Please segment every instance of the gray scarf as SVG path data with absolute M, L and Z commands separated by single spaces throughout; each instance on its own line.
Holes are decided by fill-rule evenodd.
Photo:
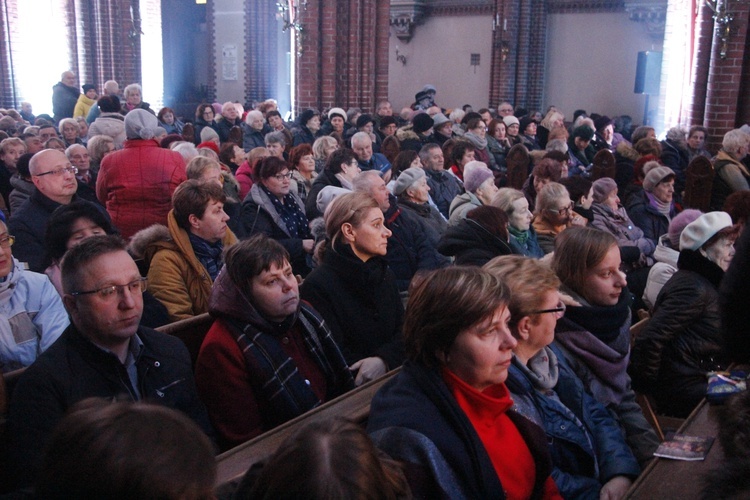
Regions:
M 465 132 L 464 137 L 472 143 L 476 148 L 480 150 L 484 150 L 487 146 L 488 142 L 487 142 L 486 138 L 482 138 L 476 135 L 471 132 Z

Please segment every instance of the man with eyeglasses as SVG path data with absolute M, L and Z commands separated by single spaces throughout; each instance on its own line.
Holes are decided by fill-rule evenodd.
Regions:
M 71 164 L 65 154 L 59 151 L 48 149 L 34 155 L 29 164 L 29 169 L 35 189 L 31 195 L 11 217 L 8 223 L 9 230 L 16 236 L 16 256 L 21 262 L 26 262 L 30 271 L 43 272 L 45 268 L 44 261 L 45 249 L 44 244 L 47 222 L 53 211 L 61 205 L 66 205 L 79 198 L 91 202 L 91 198 L 77 196 L 79 185 L 76 176 L 78 169 Z M 109 220 L 108 215 L 101 205 L 95 204 Z
M 181 411 L 194 420 L 209 436 L 213 435 L 206 411 L 197 394 L 190 356 L 181 340 L 139 325 L 143 309 L 142 293 L 146 288 L 146 280 L 140 276 L 137 266 L 125 249 L 125 243 L 117 236 L 96 236 L 87 239 L 67 252 L 62 264 L 63 300 L 72 322 L 59 338 L 19 379 L 8 420 L 9 442 L 9 462 L 18 487 L 33 483 L 43 450 L 54 427 L 72 405 L 82 400 L 93 397 L 115 400 L 148 401 Z

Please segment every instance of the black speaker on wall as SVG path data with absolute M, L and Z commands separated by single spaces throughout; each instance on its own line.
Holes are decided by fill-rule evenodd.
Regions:
M 643 51 L 638 53 L 637 68 L 634 89 L 634 93 L 638 94 L 657 95 L 659 94 L 662 61 L 662 52 L 648 51 Z

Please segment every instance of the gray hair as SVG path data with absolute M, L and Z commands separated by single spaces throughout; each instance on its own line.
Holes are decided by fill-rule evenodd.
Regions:
M 277 143 L 283 145 L 281 146 L 286 146 L 286 137 L 282 131 L 275 131 L 269 133 L 265 135 L 264 139 L 266 145 Z
M 564 153 L 568 153 L 569 148 L 565 140 L 561 139 L 553 139 L 547 143 L 545 150 L 548 151 L 558 151 Z
M 514 211 L 513 203 L 517 200 L 525 197 L 524 193 L 518 189 L 503 187 L 494 195 L 490 205 L 502 209 L 509 217 Z
M 362 192 L 370 194 L 373 187 L 373 182 L 376 178 L 380 178 L 380 174 L 375 170 L 369 170 L 358 173 L 352 182 L 352 187 L 355 192 Z
M 666 134 L 666 139 L 676 142 L 685 142 L 687 134 L 687 130 L 679 126 L 677 126 L 669 129 Z
M 543 187 L 538 194 L 536 201 L 535 213 L 539 214 L 545 210 L 557 208 L 554 205 L 556 201 L 562 198 L 566 200 L 570 201 L 569 194 L 565 186 L 556 182 L 550 182 Z
M 747 147 L 750 142 L 750 135 L 739 129 L 734 129 L 727 132 L 724 136 L 722 143 L 722 149 L 728 153 L 735 154 L 739 152 L 740 148 Z
M 371 143 L 372 143 L 372 140 L 370 136 L 365 132 L 357 132 L 352 136 L 351 141 L 352 146 L 353 148 L 355 143 L 361 143 L 361 141 L 365 140 L 365 139 Z
M 68 159 L 70 159 L 76 148 L 82 148 L 88 152 L 87 148 L 81 144 L 73 144 L 65 150 L 65 154 Z
M 129 84 L 131 85 L 126 86 L 123 92 L 123 93 L 126 98 L 132 93 L 137 90 L 142 96 L 142 89 L 140 84 L 136 83 Z
M 263 119 L 264 119 L 263 115 L 260 111 L 256 110 L 252 110 L 247 113 L 245 120 L 246 125 L 251 125 L 254 120 L 258 118 Z

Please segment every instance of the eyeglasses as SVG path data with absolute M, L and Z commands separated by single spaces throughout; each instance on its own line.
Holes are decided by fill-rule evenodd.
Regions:
M 277 174 L 273 176 L 276 180 L 281 181 L 282 181 L 285 179 L 291 179 L 292 176 L 292 172 L 289 172 L 285 174 Z
M 34 175 L 37 177 L 48 175 L 53 175 L 57 177 L 64 175 L 66 173 L 71 173 L 74 175 L 78 173 L 78 168 L 73 166 L 61 168 L 56 169 L 46 172 Z
M 0 247 L 4 248 L 8 248 L 12 246 L 13 245 L 15 241 L 15 237 L 11 235 L 7 235 L 7 236 L 0 238 Z
M 555 314 L 556 319 L 559 319 L 563 317 L 566 310 L 566 306 L 563 302 L 559 302 L 556 308 L 534 311 L 527 314 L 529 315 L 540 314 L 551 313 Z
M 102 300 L 111 300 L 117 295 L 122 295 L 126 287 L 131 294 L 141 294 L 147 290 L 147 277 L 141 277 L 133 281 L 124 285 L 112 285 L 98 289 L 89 291 L 83 291 L 71 292 L 70 295 L 77 296 L 95 294 Z
M 572 209 L 572 201 L 570 204 L 565 207 L 556 210 L 554 209 L 548 209 L 550 212 L 555 213 L 559 215 L 562 215 L 571 211 Z

